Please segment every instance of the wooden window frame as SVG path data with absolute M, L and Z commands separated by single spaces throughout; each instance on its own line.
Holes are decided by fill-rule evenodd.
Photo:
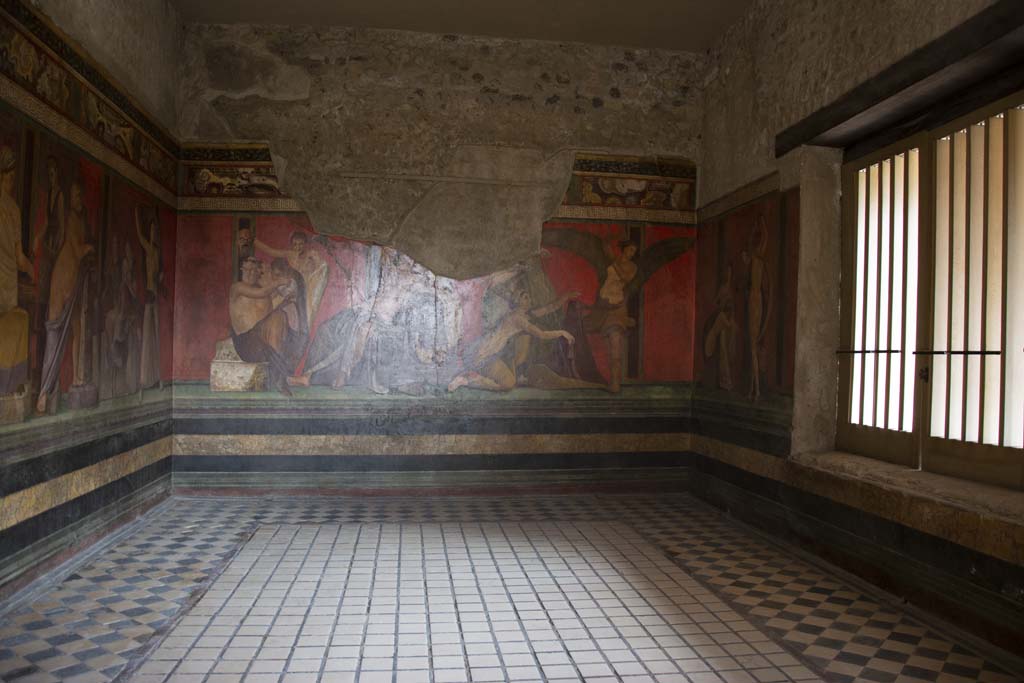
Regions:
M 841 346 L 837 357 L 840 376 L 836 448 L 900 465 L 1014 489 L 1024 489 L 1024 450 L 1004 445 L 999 446 L 931 436 L 932 379 L 934 363 L 948 362 L 949 355 L 932 355 L 935 289 L 935 253 L 937 172 L 936 149 L 940 140 L 1024 103 L 1024 91 L 1001 99 L 944 125 L 917 134 L 844 164 L 842 171 L 842 235 Z M 913 403 L 914 409 L 912 432 L 851 424 L 854 355 L 875 347 L 854 338 L 858 223 L 860 207 L 859 171 L 916 148 L 918 152 L 918 260 L 916 349 L 901 349 L 903 361 L 914 363 Z M 1002 354 L 1006 354 L 1006 309 L 1008 278 L 1004 265 L 1003 284 Z M 1009 189 L 1003 184 L 1003 203 L 1005 216 Z M 1005 265 L 1008 249 L 1004 232 L 1002 254 Z M 883 177 L 880 164 L 878 175 L 879 188 Z M 1009 158 L 1003 157 L 1004 168 L 1009 166 Z M 1004 128 L 1004 141 L 1010 137 Z M 980 422 L 984 430 L 984 412 Z M 1001 388 L 1005 393 L 1005 376 Z

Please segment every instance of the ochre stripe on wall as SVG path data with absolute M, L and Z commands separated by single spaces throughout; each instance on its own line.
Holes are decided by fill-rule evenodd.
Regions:
M 0 499 L 0 532 L 17 524 L 131 474 L 171 456 L 172 441 L 169 436 L 120 454 L 98 463 L 17 492 Z

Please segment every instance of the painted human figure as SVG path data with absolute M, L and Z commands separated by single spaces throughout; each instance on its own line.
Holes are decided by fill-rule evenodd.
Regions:
M 508 343 L 524 333 L 543 340 L 563 339 L 572 344 L 576 339 L 566 330 L 542 330 L 530 320 L 531 301 L 528 291 L 524 288 L 516 291 L 510 310 L 491 330 L 485 332 L 477 342 L 470 346 L 465 356 L 465 370 L 454 377 L 448 385 L 448 391 L 452 392 L 464 386 L 492 391 L 508 391 L 516 387 L 517 379 L 514 370 L 515 346 Z
M 389 247 L 370 249 L 377 254 L 370 259 L 377 265 L 369 267 L 371 271 L 376 271 L 375 281 L 368 289 L 367 297 L 363 304 L 352 309 L 355 316 L 349 319 L 352 326 L 349 343 L 345 344 L 346 351 L 337 364 L 331 384 L 332 389 L 340 390 L 349 384 L 360 364 L 364 362 L 368 349 L 379 347 L 382 337 L 394 336 L 396 323 L 401 315 L 406 301 L 420 300 L 424 296 L 434 296 L 435 291 L 427 270 L 405 255 Z
M 638 251 L 635 244 L 623 241 L 619 245 L 619 250 L 616 255 L 611 243 L 605 242 L 604 249 L 612 263 L 607 267 L 605 280 L 599 291 L 597 300 L 588 315 L 584 320 L 586 332 L 599 333 L 604 336 L 608 345 L 609 354 L 610 376 L 607 388 L 611 393 L 618 393 L 621 389 L 626 331 L 636 325 L 635 320 L 628 315 L 625 287 L 637 275 L 637 266 L 632 260 Z
M 104 317 L 104 343 L 103 347 L 105 374 L 100 389 L 102 399 L 131 394 L 137 391 L 139 383 L 140 339 L 136 277 L 133 250 L 126 242 L 121 253 L 121 243 L 115 234 L 112 243 L 111 251 L 115 278 L 106 299 L 113 304 Z
M 718 387 L 728 391 L 733 389 L 732 359 L 733 347 L 737 329 L 734 313 L 734 302 L 732 292 L 732 268 L 728 267 L 726 272 L 724 280 L 715 298 L 716 312 L 712 322 L 705 335 L 704 346 L 705 358 L 717 357 L 717 375 Z
M 81 184 L 75 179 L 70 188 L 70 209 L 65 224 L 65 234 L 53 266 L 45 324 L 46 338 L 40 389 L 36 407 L 38 413 L 46 412 L 49 397 L 57 389 L 61 366 L 70 335 L 73 365 L 73 385 L 78 386 L 84 384 L 86 366 L 83 349 L 84 337 L 82 308 L 85 304 L 82 297 L 87 269 L 86 258 L 95 252 L 93 246 L 86 242 L 87 231 Z
M 253 240 L 256 249 L 277 258 L 285 258 L 290 267 L 299 273 L 303 279 L 306 293 L 306 319 L 312 323 L 315 319 L 327 284 L 328 268 L 326 260 L 310 243 L 308 233 L 301 231 L 296 231 L 291 234 L 288 249 L 276 249 L 267 245 L 258 239 Z
M 34 268 L 23 252 L 21 238 L 21 211 L 14 197 L 16 166 L 16 157 L 10 146 L 4 145 L 0 150 L 0 395 L 16 394 L 28 380 L 28 355 L 29 317 L 27 312 L 18 306 L 18 272 L 22 272 L 31 279 L 34 275 Z
M 139 389 L 149 388 L 161 382 L 160 367 L 158 296 L 162 275 L 157 214 L 154 210 L 147 225 L 148 231 L 143 231 L 141 216 L 142 211 L 141 207 L 135 211 L 136 233 L 143 252 L 145 292 L 141 346 Z
M 748 393 L 748 400 L 757 401 L 760 397 L 760 355 L 762 343 L 771 312 L 771 295 L 772 287 L 771 278 L 765 263 L 768 237 L 767 228 L 764 217 L 759 215 L 757 225 L 751 236 L 750 250 L 742 252 L 742 258 L 745 265 L 749 265 L 749 277 L 747 307 L 747 328 L 750 359 L 750 379 Z
M 284 259 L 275 259 L 266 283 L 261 283 L 262 265 L 257 259 L 249 257 L 243 264 L 243 279 L 232 285 L 229 294 L 229 311 L 232 329 L 232 337 L 236 352 L 243 361 L 251 363 L 265 362 L 269 365 L 271 385 L 285 395 L 291 395 L 286 378 L 293 374 L 308 340 L 304 286 L 300 274 L 288 265 Z
M 45 201 L 45 225 L 34 240 L 33 251 L 38 264 L 38 300 L 42 316 L 46 316 L 46 306 L 49 300 L 52 274 L 57 255 L 64 241 L 66 213 L 65 198 L 56 157 L 51 156 L 46 159 L 47 185 Z
M 241 267 L 246 259 L 255 255 L 254 235 L 251 225 L 250 219 L 240 217 L 236 234 L 236 256 L 237 268 L 236 279 L 242 279 Z

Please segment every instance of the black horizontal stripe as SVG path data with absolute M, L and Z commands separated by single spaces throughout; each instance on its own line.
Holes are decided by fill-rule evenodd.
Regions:
M 94 513 L 154 481 L 171 473 L 171 457 L 166 457 L 124 477 L 23 521 L 0 532 L 0 558 L 7 557 L 58 531 L 65 526 Z
M 936 612 L 1010 651 L 1018 651 L 1024 642 L 1024 567 L 880 516 L 705 456 L 697 456 L 690 492 L 744 522 L 780 537 L 859 575 L 886 590 Z
M 468 454 L 464 455 L 446 454 L 424 456 L 414 455 L 319 455 L 315 456 L 295 455 L 197 455 L 175 456 L 173 466 L 175 472 L 416 472 L 472 470 L 535 470 L 558 469 L 615 469 L 688 466 L 694 463 L 693 453 L 679 451 L 659 453 L 558 453 Z
M 93 440 L 0 467 L 0 498 L 18 491 L 95 464 L 155 441 L 172 435 L 173 423 L 169 418 L 158 422 L 133 428 L 126 431 Z

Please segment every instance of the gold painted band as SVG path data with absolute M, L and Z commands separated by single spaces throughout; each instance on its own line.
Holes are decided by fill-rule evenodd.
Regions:
M 171 456 L 172 448 L 172 437 L 166 437 L 107 459 L 100 462 L 19 491 L 0 499 L 0 532 L 19 523 L 93 491 Z

